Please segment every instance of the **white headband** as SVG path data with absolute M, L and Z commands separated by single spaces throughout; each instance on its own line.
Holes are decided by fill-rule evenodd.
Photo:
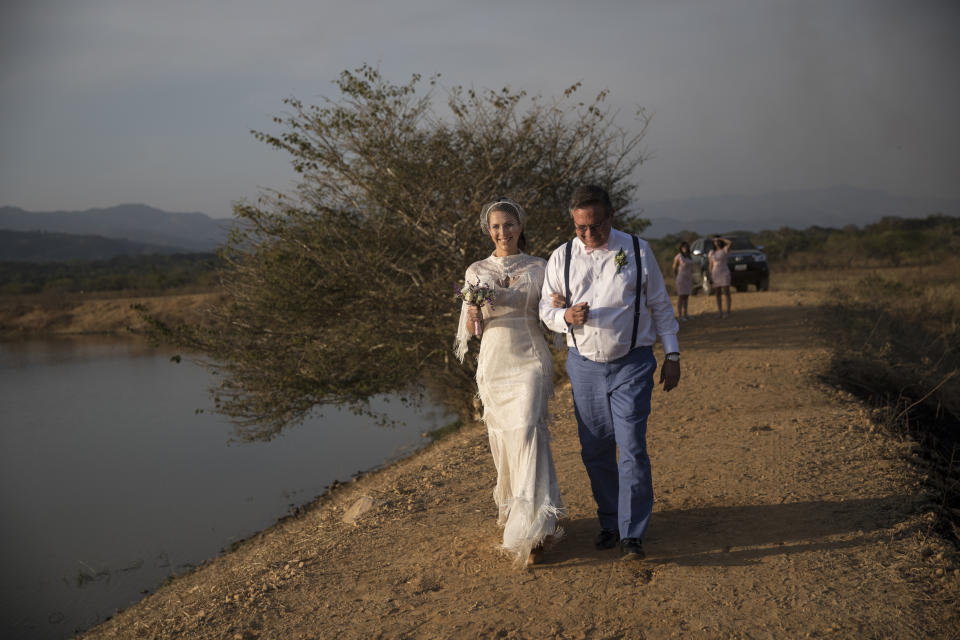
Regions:
M 489 233 L 489 214 L 493 211 L 503 211 L 513 213 L 517 218 L 521 226 L 525 226 L 527 216 L 525 210 L 515 201 L 506 197 L 499 197 L 498 199 L 483 206 L 480 218 L 480 224 L 482 229 L 485 233 Z

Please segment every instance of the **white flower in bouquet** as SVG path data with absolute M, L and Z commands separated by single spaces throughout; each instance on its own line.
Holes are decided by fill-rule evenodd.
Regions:
M 482 284 L 478 278 L 476 284 L 465 283 L 463 289 L 455 284 L 455 289 L 458 299 L 459 299 L 480 309 L 488 302 L 493 309 L 494 297 L 494 290 L 487 284 Z M 475 322 L 475 329 L 474 333 L 479 336 L 482 334 L 482 325 L 480 321 Z

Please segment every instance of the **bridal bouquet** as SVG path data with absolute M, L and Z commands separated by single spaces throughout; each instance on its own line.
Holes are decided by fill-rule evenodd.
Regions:
M 465 283 L 463 289 L 455 285 L 456 294 L 458 299 L 475 306 L 480 309 L 488 302 L 493 309 L 494 297 L 494 291 L 488 284 L 481 284 L 479 277 L 476 284 Z M 476 320 L 474 333 L 479 337 L 482 333 L 482 323 Z

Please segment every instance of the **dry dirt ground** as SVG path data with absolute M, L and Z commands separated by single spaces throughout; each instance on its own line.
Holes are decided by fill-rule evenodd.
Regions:
M 913 444 L 877 431 L 855 399 L 818 381 L 828 361 L 830 335 L 823 335 L 815 293 L 735 293 L 732 317 L 717 319 L 712 301 L 699 296 L 690 303 L 694 318 L 681 326 L 683 378 L 678 390 L 655 392 L 648 433 L 657 498 L 643 562 L 620 561 L 616 552 L 594 550 L 595 510 L 581 462 L 568 386 L 557 388 L 553 431 L 556 466 L 569 513 L 566 538 L 548 551 L 545 563 L 528 570 L 514 568 L 496 549 L 499 537 L 492 498 L 494 471 L 483 427 L 471 425 L 404 461 L 333 490 L 306 509 L 168 585 L 85 634 L 83 638 L 747 638 L 960 638 L 960 567 L 955 549 L 932 532 L 934 497 L 908 459 Z M 343 522 L 344 513 L 365 495 L 375 506 L 351 524 Z

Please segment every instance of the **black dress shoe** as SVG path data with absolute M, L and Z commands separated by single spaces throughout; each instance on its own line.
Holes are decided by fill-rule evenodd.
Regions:
M 614 547 L 619 539 L 619 532 L 614 529 L 602 529 L 595 539 L 595 547 L 598 549 L 610 549 Z
M 645 553 L 643 549 L 641 540 L 638 538 L 625 538 L 620 541 L 621 552 L 624 559 L 645 559 Z

